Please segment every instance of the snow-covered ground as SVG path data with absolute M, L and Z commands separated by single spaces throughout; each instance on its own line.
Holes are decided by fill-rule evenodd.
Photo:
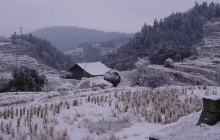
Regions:
M 0 42 L 0 45 L 11 44 L 10 42 Z
M 201 140 L 206 139 L 215 140 L 220 139 L 220 122 L 214 126 L 201 125 L 196 127 L 202 108 L 202 102 L 201 98 L 206 97 L 214 97 L 218 98 L 220 95 L 220 87 L 193 86 L 185 87 L 163 87 L 152 90 L 147 88 L 123 86 L 115 88 L 112 87 L 104 88 L 91 87 L 87 88 L 74 88 L 69 84 L 63 84 L 56 91 L 52 91 L 48 93 L 43 92 L 29 93 L 31 92 L 5 93 L 0 94 L 0 139 L 2 136 L 4 140 L 31 139 L 57 139 L 63 137 L 75 140 L 120 140 L 124 139 L 133 140 L 144 140 L 149 138 L 150 134 L 157 132 L 163 132 L 167 134 L 171 140 L 181 139 L 182 140 Z

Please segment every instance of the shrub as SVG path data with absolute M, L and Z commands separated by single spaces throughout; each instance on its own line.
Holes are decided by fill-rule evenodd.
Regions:
M 118 71 L 114 70 L 109 70 L 111 71 L 107 71 L 104 76 L 104 80 L 105 80 L 113 84 L 114 87 L 117 87 L 121 80 L 121 78 Z
M 93 88 L 98 88 L 105 89 L 106 87 L 110 87 L 111 85 L 112 84 L 107 81 L 102 78 L 104 77 L 93 77 L 91 78 L 90 79 L 90 87 Z
M 168 74 L 164 73 L 163 71 L 158 69 L 150 68 L 149 67 L 144 65 L 141 65 L 131 74 L 131 78 L 130 76 L 132 86 L 138 85 L 139 86 L 154 88 L 159 87 L 163 85 L 168 85 L 172 82 L 171 81 L 169 77 Z
M 8 82 L 7 88 L 5 88 L 5 92 L 12 91 L 41 91 L 46 81 L 46 77 L 43 75 L 39 75 L 37 71 L 33 69 L 31 69 L 23 66 L 18 68 L 13 69 L 12 75 L 13 79 L 12 80 Z
M 5 79 L 0 79 L 0 93 L 6 91 L 4 90 L 8 90 L 7 89 L 8 82 L 11 80 Z

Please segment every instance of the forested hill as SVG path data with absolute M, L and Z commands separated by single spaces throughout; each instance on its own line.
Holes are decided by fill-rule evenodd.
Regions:
M 25 54 L 30 56 L 46 64 L 47 65 L 56 69 L 66 69 L 70 66 L 74 64 L 73 60 L 72 60 L 62 52 L 57 49 L 56 47 L 52 46 L 50 42 L 49 43 L 46 39 L 42 39 L 34 36 L 32 34 L 18 35 L 15 32 L 11 37 L 13 45 L 14 44 L 23 46 L 27 48 Z
M 100 31 L 92 29 L 81 28 L 77 27 L 65 27 L 57 26 L 55 27 L 47 27 L 33 32 L 32 34 L 35 36 L 42 38 L 44 38 L 51 42 L 53 46 L 57 47 L 59 50 L 64 51 L 69 51 L 77 47 L 81 44 L 85 42 L 92 41 L 106 41 L 114 39 L 123 38 L 127 38 L 128 41 L 132 36 L 132 34 L 121 33 L 113 32 L 108 32 Z
M 118 53 L 106 55 L 105 59 L 103 60 L 109 67 L 114 68 L 120 70 L 126 70 L 134 68 L 134 64 L 139 58 L 144 57 L 148 57 L 151 63 L 156 64 L 164 64 L 164 62 L 167 58 L 171 58 L 175 61 L 179 61 L 195 53 L 195 46 L 202 42 L 203 36 L 203 26 L 212 18 L 216 17 L 220 17 L 220 5 L 213 3 L 207 4 L 207 2 L 203 2 L 201 5 L 195 2 L 195 6 L 186 12 L 184 13 L 179 12 L 173 13 L 169 16 L 163 19 L 158 19 L 160 20 L 155 19 L 153 25 L 144 24 L 141 30 L 135 34 L 133 39 L 132 39 L 125 45 L 119 49 L 118 48 Z

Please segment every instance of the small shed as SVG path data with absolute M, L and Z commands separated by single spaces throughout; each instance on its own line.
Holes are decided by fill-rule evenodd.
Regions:
M 111 70 L 110 68 L 106 67 L 103 63 L 99 62 L 92 62 L 90 63 L 78 63 L 71 67 L 69 69 L 72 74 L 73 79 L 77 79 L 79 80 L 83 77 L 88 77 L 103 76 L 107 71 Z

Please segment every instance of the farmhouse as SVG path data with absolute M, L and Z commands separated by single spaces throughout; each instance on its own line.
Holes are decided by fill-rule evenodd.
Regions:
M 79 80 L 83 77 L 88 77 L 103 76 L 106 72 L 110 70 L 110 68 L 106 67 L 103 63 L 99 62 L 92 62 L 90 63 L 78 63 L 71 67 L 69 69 L 72 74 L 73 79 L 77 79 Z

